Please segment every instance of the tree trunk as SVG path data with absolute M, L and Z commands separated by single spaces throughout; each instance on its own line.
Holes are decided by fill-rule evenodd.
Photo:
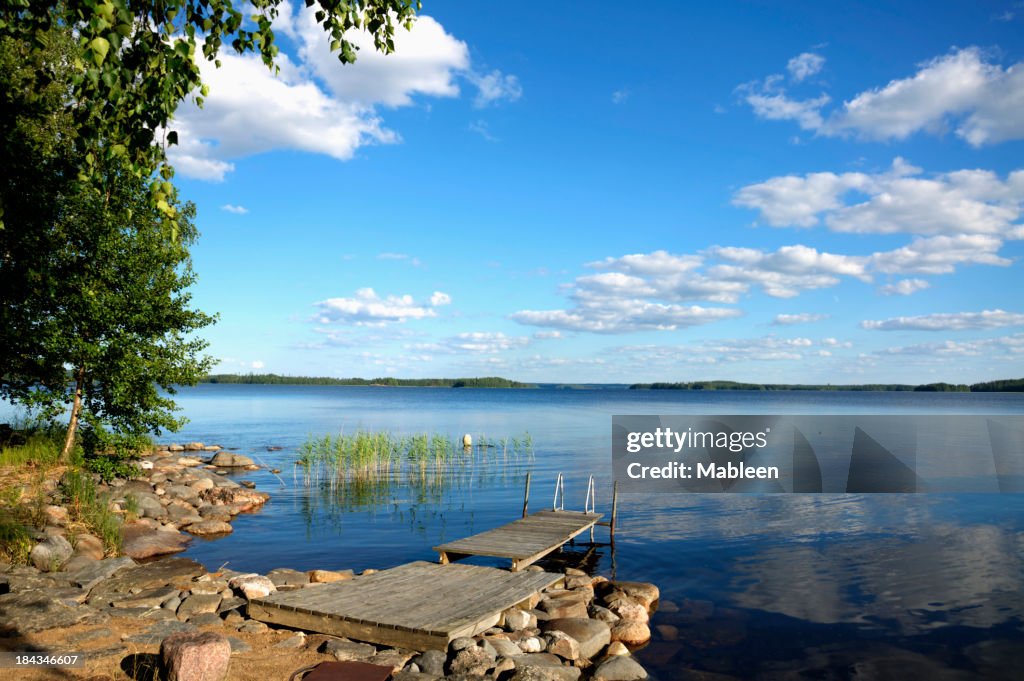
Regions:
M 69 459 L 73 447 L 78 426 L 82 403 L 82 398 L 84 385 L 85 371 L 84 367 L 79 367 L 76 372 L 75 379 L 75 390 L 71 413 L 68 426 L 64 445 L 61 453 L 60 460 L 66 463 Z

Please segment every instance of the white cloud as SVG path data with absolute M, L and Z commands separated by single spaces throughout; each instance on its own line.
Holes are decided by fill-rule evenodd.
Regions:
M 522 88 L 517 77 L 510 74 L 504 74 L 498 70 L 494 70 L 486 74 L 481 74 L 470 71 L 467 75 L 467 79 L 479 89 L 474 101 L 474 107 L 483 108 L 504 100 L 511 102 L 517 101 L 522 95 Z
M 594 269 L 618 271 L 636 275 L 673 275 L 697 268 L 702 262 L 702 257 L 694 255 L 673 255 L 664 250 L 658 250 L 647 254 L 631 254 L 616 258 L 609 257 L 602 261 L 588 263 L 587 266 Z
M 630 95 L 630 91 L 624 88 L 619 90 L 613 91 L 611 98 L 612 104 L 621 104 L 627 101 Z
M 257 370 L 265 368 L 265 363 L 260 360 L 255 360 L 250 363 L 250 368 Z
M 777 314 L 773 320 L 773 324 L 782 326 L 799 324 L 820 321 L 829 318 L 830 315 L 822 313 L 798 313 L 794 314 Z
M 650 345 L 640 346 L 627 346 L 619 348 L 617 353 L 630 356 L 634 364 L 642 366 L 675 366 L 682 364 L 715 365 L 740 362 L 801 361 L 809 354 L 820 356 L 821 350 L 813 350 L 814 342 L 806 338 L 781 338 L 771 335 L 757 338 L 711 340 L 679 346 Z
M 338 322 L 364 326 L 372 326 L 395 322 L 436 317 L 437 313 L 431 306 L 416 303 L 411 295 L 394 296 L 390 295 L 382 298 L 371 288 L 363 288 L 356 291 L 355 296 L 350 298 L 336 297 L 316 303 L 319 310 L 317 321 L 322 324 Z
M 399 26 L 394 35 L 395 52 L 387 56 L 375 51 L 368 33 L 354 30 L 345 36 L 360 48 L 356 64 L 342 65 L 329 49 L 329 38 L 315 20 L 312 10 L 293 7 L 299 3 L 283 3 L 275 26 L 298 46 L 295 55 L 279 54 L 280 74 L 276 76 L 256 57 L 222 49 L 219 68 L 199 56 L 200 71 L 210 91 L 201 110 L 193 104 L 181 105 L 170 127 L 178 132 L 180 144 L 169 149 L 169 157 L 181 175 L 221 182 L 239 158 L 274 150 L 293 150 L 323 154 L 342 161 L 351 159 L 361 146 L 399 143 L 400 135 L 385 126 L 377 108 L 413 105 L 416 97 L 458 97 L 458 79 L 466 78 L 480 90 L 473 103 L 478 106 L 502 100 L 515 101 L 523 92 L 516 77 L 496 70 L 482 75 L 473 72 L 467 45 L 450 34 L 432 17 L 420 15 L 409 32 Z
M 459 334 L 444 341 L 443 345 L 448 347 L 452 352 L 467 352 L 479 354 L 495 354 L 527 346 L 531 341 L 529 337 L 523 336 L 508 336 L 500 332 L 468 332 Z
M 1011 171 L 1004 180 L 991 171 L 966 169 L 923 177 L 922 171 L 897 156 L 889 170 L 873 174 L 854 172 L 836 174 L 827 172 L 782 176 L 741 188 L 733 197 L 733 204 L 757 210 L 763 219 L 773 226 L 812 227 L 823 223 L 832 231 L 859 233 L 905 233 L 931 235 L 987 234 L 1020 239 L 1022 232 L 1019 220 L 1024 202 L 1024 170 Z
M 782 76 L 772 75 L 763 81 L 742 85 L 738 89 L 758 117 L 774 120 L 795 120 L 804 129 L 826 136 L 855 135 L 864 139 L 879 140 L 903 139 L 918 132 L 942 134 L 951 129 L 969 144 L 976 147 L 1024 137 L 1024 118 L 1018 114 L 1024 107 L 1024 61 L 1005 68 L 989 61 L 978 47 L 967 47 L 921 63 L 914 74 L 857 94 L 827 115 L 822 109 L 831 101 L 827 93 L 813 99 L 800 100 L 791 98 L 780 84 Z M 818 56 L 806 53 L 790 60 L 787 66 L 794 81 L 800 81 L 816 72 L 824 64 L 808 58 Z
M 1024 326 L 1024 314 L 1007 312 L 999 309 L 976 312 L 938 313 L 916 316 L 890 318 L 885 320 L 866 320 L 861 323 L 862 328 L 873 330 L 885 330 L 956 331 L 986 329 L 1014 326 Z
M 533 338 L 538 340 L 557 339 L 561 339 L 565 337 L 561 332 L 557 331 L 542 331 L 533 333 Z
M 249 212 L 248 209 L 243 206 L 239 205 L 227 204 L 221 205 L 221 210 L 231 213 L 241 215 L 247 214 Z
M 786 65 L 792 79 L 796 81 L 801 81 L 820 72 L 824 65 L 825 61 L 824 57 L 814 53 L 806 52 L 790 59 Z
M 915 238 L 909 245 L 889 251 L 876 253 L 871 256 L 871 266 L 879 272 L 894 274 L 946 274 L 954 272 L 956 265 L 971 264 L 979 264 L 997 266 L 1008 266 L 1013 262 L 996 254 L 1002 245 L 1002 241 L 995 237 L 978 234 L 973 235 L 939 236 L 924 238 Z
M 1011 360 L 1019 363 L 1024 356 L 1024 332 L 1008 336 L 970 341 L 954 341 L 948 340 L 937 343 L 928 343 L 888 348 L 874 354 L 879 355 L 910 355 L 944 357 L 984 357 L 986 361 L 1000 361 Z
M 889 296 L 896 295 L 909 295 L 926 289 L 930 287 L 930 283 L 926 280 L 915 278 L 899 280 L 892 284 L 888 284 L 880 287 L 879 292 L 883 295 Z
M 598 333 L 625 333 L 644 330 L 673 330 L 683 327 L 689 327 L 740 316 L 741 312 L 735 309 L 653 303 L 636 300 L 610 300 L 604 305 L 579 305 L 574 310 L 519 311 L 509 317 L 523 324 L 577 331 L 586 331 Z
M 409 254 L 393 252 L 383 252 L 376 255 L 377 259 L 382 260 L 403 261 L 415 267 L 420 267 L 422 263 L 419 258 L 411 256 Z
M 441 291 L 435 291 L 430 298 L 430 306 L 435 307 L 442 306 L 451 304 L 452 300 L 451 296 Z

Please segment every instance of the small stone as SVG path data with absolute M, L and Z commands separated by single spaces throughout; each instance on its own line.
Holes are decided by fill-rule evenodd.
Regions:
M 223 624 L 223 620 L 215 613 L 200 613 L 189 617 L 188 622 L 198 627 L 219 626 Z
M 206 613 L 216 614 L 222 599 L 220 594 L 197 594 L 193 593 L 181 603 L 177 610 L 177 618 L 182 621 L 190 620 L 194 614 L 195 615 Z
M 561 631 L 553 630 L 544 635 L 547 640 L 545 651 L 556 655 L 564 659 L 572 661 L 580 659 L 580 649 L 579 644 L 575 639 Z
M 447 670 L 448 674 L 466 674 L 482 676 L 486 674 L 489 669 L 493 667 L 496 657 L 493 649 L 487 650 L 483 646 L 474 645 L 458 650 L 449 662 Z
M 525 653 L 539 653 L 545 649 L 545 642 L 538 637 L 533 636 L 523 638 L 518 641 L 518 647 Z
M 579 644 L 580 653 L 581 657 L 588 659 L 594 658 L 611 640 L 609 625 L 601 621 L 584 618 L 567 618 L 550 620 L 544 624 L 544 631 L 560 631 L 575 639 Z
M 592 677 L 593 681 L 642 681 L 648 678 L 646 670 L 630 656 L 616 656 L 608 659 L 599 664 L 595 670 Z
M 667 624 L 655 625 L 655 629 L 658 633 L 661 639 L 667 641 L 674 641 L 678 640 L 679 634 L 678 628 L 672 625 Z
M 80 534 L 75 538 L 74 549 L 74 554 L 87 556 L 95 560 L 100 560 L 104 558 L 105 552 L 103 541 L 91 534 Z
M 71 545 L 63 536 L 53 535 L 48 537 L 34 547 L 30 554 L 30 560 L 37 569 L 43 572 L 58 571 L 70 558 L 73 554 L 73 549 Z
M 265 623 L 254 620 L 250 620 L 245 622 L 237 628 L 237 631 L 241 633 L 247 633 L 251 634 L 258 633 L 262 633 L 268 630 L 269 628 Z
M 266 577 L 255 574 L 248 574 L 233 578 L 229 581 L 229 585 L 234 589 L 241 592 L 247 599 L 262 598 L 276 591 L 276 587 L 272 581 Z
M 310 578 L 306 573 L 287 568 L 279 568 L 269 571 L 266 576 L 279 588 L 283 586 L 304 586 L 310 582 Z
M 510 631 L 515 631 L 530 628 L 535 628 L 537 625 L 537 619 L 535 615 L 518 608 L 512 608 L 503 612 L 504 618 L 505 628 Z
M 332 640 L 325 641 L 323 645 L 319 648 L 319 652 L 334 656 L 337 661 L 365 661 L 377 653 L 376 648 L 372 645 L 345 640 Z
M 197 536 L 206 536 L 230 534 L 233 530 L 231 525 L 226 522 L 218 520 L 203 520 L 203 521 L 192 523 L 184 527 L 185 531 Z
M 273 645 L 273 648 L 280 649 L 295 649 L 303 647 L 306 642 L 306 635 L 302 632 L 298 632 Z
M 399 671 L 416 653 L 415 651 L 395 648 L 388 648 L 378 652 L 367 660 L 369 663 L 384 667 L 390 667 L 393 672 Z
M 355 576 L 352 570 L 335 571 L 325 570 L 311 570 L 306 573 L 310 583 L 329 583 L 351 579 Z
M 69 517 L 67 509 L 63 507 L 55 505 L 46 505 L 43 510 L 47 524 L 62 527 L 67 524 Z
M 444 667 L 447 657 L 444 652 L 437 650 L 428 650 L 413 658 L 413 662 L 419 667 L 422 673 L 437 676 L 444 676 Z
M 449 644 L 449 649 L 454 652 L 457 652 L 476 645 L 476 641 L 471 637 L 455 637 Z
M 540 608 L 546 612 L 552 619 L 565 618 L 584 618 L 588 616 L 587 604 L 581 599 L 573 597 L 562 597 L 560 598 L 546 598 L 540 602 Z
M 590 617 L 607 623 L 611 624 L 619 620 L 621 618 L 610 610 L 601 606 L 592 605 L 589 610 Z
M 133 595 L 123 596 L 112 599 L 110 603 L 113 608 L 159 608 L 166 601 L 179 595 L 179 591 L 174 587 L 157 587 L 157 588 L 145 590 Z
M 647 624 L 642 622 L 626 620 L 621 620 L 611 625 L 611 639 L 615 641 L 620 641 L 629 646 L 637 646 L 642 645 L 651 639 L 651 634 L 650 630 Z
M 204 448 L 204 444 L 201 442 L 189 442 L 184 447 L 184 451 L 202 451 Z
M 243 654 L 251 651 L 251 646 L 247 643 L 235 637 L 227 637 L 231 648 L 231 654 Z
M 631 654 L 626 645 L 619 641 L 614 641 L 606 648 L 606 656 L 616 656 L 629 655 Z

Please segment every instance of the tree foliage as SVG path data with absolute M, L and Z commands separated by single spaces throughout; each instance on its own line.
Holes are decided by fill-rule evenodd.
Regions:
M 103 166 L 103 193 L 75 173 L 81 151 L 76 142 L 77 130 L 65 104 L 75 45 L 69 29 L 56 26 L 33 42 L 0 36 L 0 85 L 10 106 L 0 118 L 0 146 L 4 161 L 14 164 L 17 172 L 5 175 L 4 187 L 22 220 L 0 228 L 0 395 L 53 419 L 71 407 L 65 456 L 81 421 L 87 453 L 126 452 L 146 434 L 178 427 L 170 397 L 176 384 L 194 383 L 209 371 L 210 360 L 200 355 L 206 344 L 191 334 L 214 320 L 191 307 L 188 289 L 195 279 L 188 251 L 197 235 L 193 222 L 194 206 L 173 204 L 177 219 L 176 238 L 168 238 L 166 215 L 154 206 L 146 178 L 136 173 L 124 159 L 113 159 Z M 46 183 L 47 203 L 33 205 L 33 181 Z M 34 69 L 49 73 L 49 86 L 34 91 Z M 107 474 L 116 472 L 110 457 L 96 459 Z
M 176 144 L 177 136 L 172 130 L 160 141 L 156 135 L 167 128 L 178 105 L 191 95 L 201 104 L 206 91 L 201 79 L 198 58 L 215 62 L 225 44 L 238 53 L 258 53 L 268 67 L 275 68 L 278 51 L 272 26 L 283 0 L 0 0 L 0 37 L 34 40 L 41 49 L 53 28 L 73 29 L 79 46 L 69 62 L 71 96 L 65 101 L 74 120 L 80 165 L 76 169 L 81 177 L 101 186 L 109 176 L 106 167 L 115 162 L 147 178 L 157 168 L 161 177 L 151 182 L 151 201 L 175 227 L 174 187 L 167 183 L 173 172 L 166 162 L 164 144 Z M 353 28 L 371 33 L 377 50 L 392 52 L 395 25 L 410 26 L 420 5 L 419 0 L 305 0 L 306 6 L 331 39 L 331 46 L 342 63 L 355 62 L 357 49 L 344 35 Z M 0 228 L 8 219 L 4 196 L 0 194 Z

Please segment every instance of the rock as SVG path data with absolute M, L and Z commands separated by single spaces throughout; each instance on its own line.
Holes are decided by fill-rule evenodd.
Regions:
M 220 616 L 215 613 L 199 613 L 188 618 L 188 622 L 198 627 L 219 626 L 224 623 Z
M 303 647 L 306 643 L 306 635 L 302 632 L 298 632 L 273 645 L 273 648 L 278 649 L 297 649 Z
M 210 464 L 214 466 L 224 468 L 241 467 L 254 465 L 253 460 L 249 457 L 224 451 L 219 451 L 211 459 Z
M 345 640 L 328 640 L 319 648 L 319 652 L 334 656 L 337 661 L 365 661 L 377 653 L 376 648 L 372 645 Z
M 135 643 L 144 645 L 159 644 L 170 635 L 183 632 L 192 633 L 198 631 L 194 625 L 180 622 L 174 619 L 155 622 L 145 632 L 129 636 L 124 639 L 127 643 Z
M 74 552 L 71 545 L 63 536 L 55 535 L 48 537 L 34 547 L 30 554 L 30 559 L 33 565 L 42 572 L 55 572 L 68 561 Z
M 391 681 L 439 681 L 441 675 L 435 675 L 418 672 L 411 670 L 403 670 L 393 674 L 391 677 Z
M 646 623 L 649 621 L 649 615 L 647 607 L 638 602 L 630 600 L 619 600 L 610 610 L 624 620 Z
M 178 589 L 172 586 L 167 586 L 146 590 L 135 594 L 116 597 L 110 600 L 110 605 L 114 608 L 155 608 L 159 607 L 166 601 L 174 597 L 178 597 L 180 593 Z
M 212 632 L 194 633 L 183 632 L 178 634 L 172 634 L 160 642 L 160 655 L 167 681 L 222 681 L 227 675 L 227 669 L 231 661 L 231 645 L 225 637 Z
M 63 507 L 55 505 L 48 505 L 43 508 L 43 512 L 47 524 L 50 525 L 62 527 L 66 525 L 69 518 L 67 509 Z
M 184 451 L 203 451 L 204 447 L 204 444 L 200 442 L 191 442 L 184 445 Z
M 427 650 L 413 658 L 412 662 L 416 664 L 420 669 L 422 673 L 434 676 L 444 676 L 444 667 L 447 657 L 444 652 L 437 650 Z
M 98 561 L 94 558 L 79 554 L 74 554 L 68 562 L 62 567 L 62 571 L 69 574 L 77 572 L 90 566 Z
M 221 594 L 193 594 L 182 601 L 180 605 L 177 609 L 177 618 L 181 621 L 190 620 L 193 615 L 208 613 L 216 614 L 222 600 Z
M 233 578 L 229 581 L 229 585 L 234 589 L 241 592 L 247 599 L 262 598 L 277 590 L 273 582 L 266 577 L 255 574 L 248 574 Z
M 638 646 L 643 644 L 650 640 L 651 636 L 650 630 L 647 624 L 641 622 L 626 620 L 621 620 L 611 625 L 611 639 L 615 641 L 620 641 L 628 646 Z
M 565 577 L 565 587 L 568 589 L 575 589 L 590 588 L 592 584 L 592 578 L 586 575 L 578 576 L 573 575 Z
M 256 485 L 255 481 L 247 480 L 240 480 L 239 483 L 242 487 L 249 489 L 255 489 Z
M 192 489 L 199 493 L 206 490 L 211 489 L 215 486 L 213 481 L 209 478 L 202 478 L 197 480 L 191 484 Z
M 606 656 L 614 656 L 629 655 L 631 654 L 628 648 L 620 641 L 612 641 L 609 645 L 606 651 Z
M 183 529 L 191 534 L 198 536 L 208 536 L 229 534 L 233 531 L 232 527 L 229 523 L 219 520 L 214 520 L 210 519 L 192 523 L 183 527 Z
M 458 674 L 462 673 L 481 676 L 485 675 L 489 669 L 493 667 L 496 659 L 493 649 L 487 650 L 483 646 L 473 645 L 457 651 L 447 665 L 447 674 Z
M 578 681 L 581 675 L 581 669 L 574 667 L 533 665 L 525 666 L 520 666 L 517 661 L 516 669 L 513 674 L 509 677 L 509 681 Z
M 74 554 L 87 556 L 95 560 L 100 560 L 104 558 L 105 554 L 105 549 L 102 540 L 91 534 L 81 534 L 76 537 L 74 547 Z
M 579 644 L 575 639 L 561 631 L 553 630 L 545 634 L 547 641 L 545 651 L 567 660 L 574 661 L 581 658 Z
M 667 624 L 655 625 L 655 629 L 658 633 L 661 639 L 667 641 L 674 641 L 678 640 L 679 634 L 678 628 L 672 625 Z
M 611 624 L 619 620 L 621 618 L 610 610 L 601 606 L 592 605 L 589 610 L 590 617 Z
M 118 557 L 94 561 L 73 572 L 69 572 L 69 578 L 72 583 L 84 589 L 91 589 L 100 582 L 109 578 L 121 570 L 134 567 L 136 563 L 129 557 Z
M 641 681 L 648 678 L 648 674 L 642 666 L 629 656 L 616 656 L 608 659 L 599 664 L 593 673 L 592 681 Z
M 329 583 L 351 579 L 355 576 L 352 570 L 335 571 L 325 570 L 311 570 L 306 573 L 310 583 Z
M 237 629 L 238 632 L 251 634 L 256 633 L 262 633 L 268 630 L 269 628 L 265 623 L 254 620 L 249 620 L 240 625 Z
M 123 553 L 128 556 L 137 560 L 147 559 L 156 556 L 184 551 L 189 540 L 187 536 L 176 532 L 156 531 L 143 522 L 133 522 L 122 525 L 123 547 Z
M 109 602 L 119 595 L 127 593 L 133 589 L 137 592 L 165 586 L 169 584 L 186 588 L 193 578 L 205 573 L 205 567 L 187 558 L 174 557 L 161 559 L 153 562 L 123 569 L 95 586 L 90 594 L 90 602 Z
M 49 591 L 22 591 L 0 595 L 0 634 L 7 636 L 20 635 L 50 629 L 72 626 L 96 615 L 96 610 L 87 606 L 65 603 L 62 598 L 56 597 Z
M 512 608 L 503 612 L 504 618 L 505 628 L 510 631 L 516 631 L 529 628 L 534 628 L 538 625 L 536 616 L 518 608 Z
M 279 568 L 269 571 L 266 576 L 278 587 L 287 586 L 305 586 L 310 582 L 310 578 L 306 573 L 287 568 Z
M 218 614 L 223 614 L 228 613 L 233 610 L 239 610 L 248 604 L 245 599 L 232 596 L 223 598 L 222 602 L 218 609 Z
M 560 631 L 575 639 L 578 643 L 580 656 L 587 659 L 593 658 L 611 641 L 610 628 L 607 624 L 598 620 L 593 620 L 586 618 L 567 618 L 565 619 L 555 619 L 544 623 L 543 630 L 548 631 Z
M 210 579 L 208 575 L 204 575 L 189 585 L 189 590 L 194 594 L 218 594 L 229 588 L 227 580 L 219 579 Z
M 263 492 L 236 487 L 217 487 L 201 492 L 200 496 L 202 500 L 215 505 L 230 505 L 240 512 L 251 510 L 262 505 L 269 499 L 269 495 Z
M 449 644 L 449 649 L 454 652 L 460 651 L 473 646 L 477 644 L 474 638 L 466 636 L 458 637 L 451 640 Z
M 517 644 L 521 651 L 528 654 L 535 653 L 539 653 L 544 650 L 546 643 L 541 638 L 534 636 L 529 636 L 519 640 Z
M 633 599 L 641 603 L 648 608 L 661 596 L 657 586 L 649 583 L 637 582 L 616 581 L 607 583 L 614 592 L 620 592 Z
M 389 648 L 378 652 L 367 660 L 371 664 L 391 668 L 393 672 L 401 669 L 416 654 L 415 651 L 395 648 Z
M 587 604 L 581 599 L 573 597 L 562 597 L 560 598 L 545 598 L 540 603 L 540 608 L 549 614 L 552 619 L 569 618 L 586 618 L 588 615 Z
M 176 444 L 172 444 L 167 447 L 167 451 L 172 452 L 181 452 L 186 450 L 182 445 Z
M 498 656 L 507 658 L 514 657 L 524 654 L 520 647 L 507 639 L 494 637 L 486 639 L 490 645 L 494 648 Z

